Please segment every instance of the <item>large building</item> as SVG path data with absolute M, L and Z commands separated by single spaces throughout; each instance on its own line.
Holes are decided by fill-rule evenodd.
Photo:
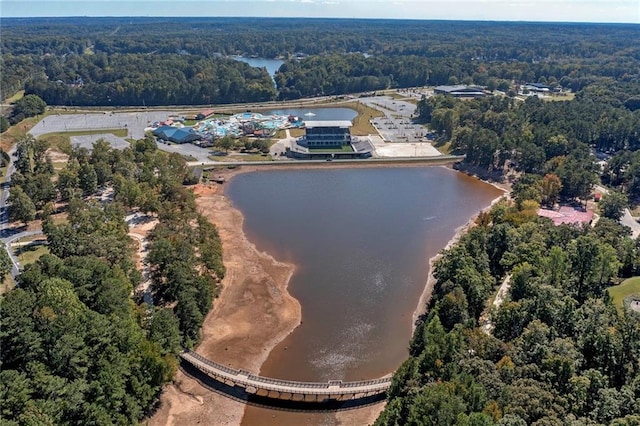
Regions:
M 201 136 L 194 131 L 190 128 L 180 128 L 164 125 L 154 130 L 153 134 L 159 138 L 181 144 L 195 141 L 201 139 Z
M 486 95 L 485 91 L 481 87 L 461 85 L 448 86 L 447 84 L 442 86 L 438 86 L 434 88 L 434 94 L 440 94 L 447 95 L 455 97 L 481 97 Z
M 286 150 L 287 156 L 302 159 L 324 159 L 328 160 L 337 159 L 345 159 L 368 158 L 372 156 L 372 148 L 369 142 L 362 140 L 352 140 L 350 129 L 352 125 L 350 121 L 344 120 L 337 121 L 305 121 L 305 136 L 301 137 Z
M 353 124 L 345 119 L 340 121 L 305 121 L 305 136 L 299 140 L 299 144 L 311 149 L 316 148 L 326 149 L 337 148 L 351 144 L 350 128 Z

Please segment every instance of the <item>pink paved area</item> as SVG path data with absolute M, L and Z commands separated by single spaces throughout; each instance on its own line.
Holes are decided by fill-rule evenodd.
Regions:
M 539 209 L 537 215 L 551 219 L 556 226 L 563 224 L 581 224 L 590 223 L 593 218 L 593 212 L 568 206 L 563 206 L 558 210 Z

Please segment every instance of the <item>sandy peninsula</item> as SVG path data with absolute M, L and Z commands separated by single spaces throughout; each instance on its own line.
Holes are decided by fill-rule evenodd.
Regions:
M 293 265 L 278 262 L 266 253 L 259 252 L 254 245 L 247 240 L 243 232 L 243 216 L 224 195 L 223 186 L 213 185 L 198 185 L 195 189 L 199 209 L 218 229 L 223 245 L 225 266 L 227 271 L 220 296 L 215 300 L 213 308 L 205 320 L 202 329 L 203 336 L 197 352 L 213 360 L 234 367 L 257 372 L 271 350 L 300 323 L 301 313 L 299 302 L 288 294 L 286 287 L 294 269 Z M 187 425 L 196 424 L 219 425 L 239 425 L 244 411 L 244 404 L 211 391 L 179 370 L 173 382 L 166 386 L 161 397 L 159 409 L 149 421 L 148 425 Z

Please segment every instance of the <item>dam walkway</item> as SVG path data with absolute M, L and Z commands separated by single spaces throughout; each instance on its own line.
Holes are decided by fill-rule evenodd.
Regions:
M 237 370 L 212 361 L 190 350 L 185 350 L 180 356 L 182 360 L 204 373 L 209 377 L 226 385 L 243 388 L 247 393 L 275 399 L 308 402 L 323 402 L 329 400 L 345 401 L 375 396 L 385 393 L 391 385 L 391 376 L 371 380 L 346 382 L 340 381 L 316 382 L 304 382 L 283 380 L 258 376 L 244 370 Z

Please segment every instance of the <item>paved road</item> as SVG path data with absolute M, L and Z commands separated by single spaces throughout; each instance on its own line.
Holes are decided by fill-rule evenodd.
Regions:
M 232 162 L 216 161 L 210 160 L 201 162 L 195 161 L 186 163 L 190 167 L 199 167 L 204 166 L 204 169 L 209 169 L 217 167 L 258 166 L 275 166 L 290 165 L 294 166 L 303 164 L 314 165 L 348 164 L 361 165 L 381 164 L 386 163 L 390 164 L 397 163 L 448 163 L 462 160 L 465 156 L 445 155 L 440 156 L 422 157 L 392 158 L 379 158 L 357 159 L 339 159 L 328 162 L 324 160 L 306 160 L 284 161 L 277 161 L 273 160 L 269 161 L 241 162 Z
M 631 228 L 632 232 L 632 238 L 635 239 L 640 236 L 640 225 L 637 221 L 631 214 L 630 209 L 626 208 L 623 216 L 620 220 L 620 223 Z
M 15 279 L 20 273 L 22 269 L 22 265 L 20 264 L 18 259 L 11 248 L 12 243 L 22 238 L 43 234 L 42 230 L 36 230 L 34 231 L 26 231 L 14 233 L 9 233 L 5 232 L 0 240 L 5 244 L 5 248 L 12 262 L 11 276 Z
M 0 193 L 0 240 L 5 243 L 5 247 L 11 259 L 13 264 L 11 272 L 12 276 L 15 277 L 14 273 L 18 271 L 17 261 L 14 257 L 12 251 L 7 243 L 6 239 L 9 235 L 11 233 L 8 227 L 9 222 L 7 202 L 9 195 L 11 176 L 15 171 L 15 167 L 13 163 L 14 156 L 16 149 L 15 145 L 8 151 L 9 157 L 9 163 L 6 174 L 3 178 L 2 185 L 2 189 Z
M 7 252 L 12 262 L 11 276 L 14 278 L 20 273 L 21 267 L 17 258 L 14 254 L 11 248 L 11 244 L 18 239 L 30 236 L 42 234 L 42 230 L 32 231 L 24 231 L 20 232 L 14 229 L 9 229 L 9 219 L 7 201 L 9 196 L 11 177 L 15 170 L 13 162 L 16 149 L 14 145 L 8 152 L 10 158 L 10 162 L 2 185 L 2 190 L 0 193 L 0 239 L 4 244 Z
M 624 211 L 624 214 L 620 220 L 621 224 L 631 228 L 632 234 L 631 238 L 635 239 L 640 236 L 640 224 L 631 214 L 630 210 L 627 207 Z M 608 189 L 600 185 L 595 185 L 595 189 L 605 194 L 609 193 Z

